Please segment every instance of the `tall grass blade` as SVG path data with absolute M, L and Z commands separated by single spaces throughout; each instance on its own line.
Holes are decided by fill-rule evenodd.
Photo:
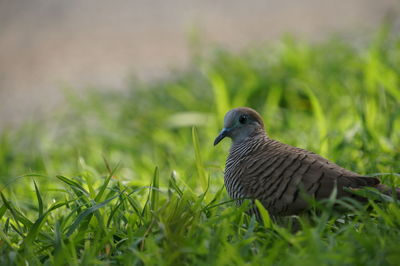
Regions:
M 328 140 L 327 138 L 328 128 L 325 116 L 321 105 L 320 102 L 315 94 L 310 87 L 305 87 L 305 91 L 307 94 L 311 103 L 315 118 L 318 126 L 320 138 L 320 154 L 324 156 L 326 156 L 328 151 Z
M 157 208 L 159 200 L 159 171 L 157 166 L 154 171 L 152 183 L 151 188 L 150 208 L 151 211 L 155 211 Z
M 111 170 L 111 169 L 108 164 L 109 163 L 106 163 L 107 167 L 107 168 L 109 172 L 108 176 L 107 176 L 102 185 L 94 200 L 97 201 L 95 202 L 101 201 L 103 195 L 110 181 L 114 174 L 117 170 L 119 166 L 120 165 L 118 165 Z M 104 159 L 105 163 L 107 161 Z
M 43 214 L 43 201 L 39 190 L 35 181 L 36 180 L 33 180 L 36 194 L 38 203 L 38 208 L 39 212 L 38 213 L 38 217 L 41 217 Z
M 209 78 L 210 78 L 214 94 L 215 104 L 217 108 L 218 120 L 222 121 L 223 118 L 226 111 L 230 109 L 230 104 L 228 89 L 227 88 L 224 80 L 222 76 L 215 72 L 211 72 L 213 73 L 209 73 Z
M 203 190 L 203 192 L 205 192 L 207 188 L 207 180 L 205 171 L 201 154 L 197 130 L 195 127 L 192 127 L 192 137 L 195 153 L 196 169 L 197 167 L 198 178 L 200 182 L 200 184 Z

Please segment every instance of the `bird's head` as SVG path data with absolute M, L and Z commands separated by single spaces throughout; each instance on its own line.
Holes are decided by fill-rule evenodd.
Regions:
M 233 143 L 237 143 L 241 141 L 251 135 L 257 132 L 264 132 L 264 125 L 261 116 L 254 110 L 250 108 L 246 107 L 240 107 L 231 110 L 227 112 L 224 118 L 224 128 L 216 138 L 214 142 L 214 146 L 218 144 L 223 138 L 228 137 L 232 139 Z

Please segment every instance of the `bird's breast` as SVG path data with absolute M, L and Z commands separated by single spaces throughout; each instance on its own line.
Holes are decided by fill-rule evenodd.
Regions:
M 264 140 L 253 139 L 249 139 L 237 144 L 233 144 L 232 146 L 226 162 L 224 177 L 224 182 L 228 193 L 232 199 L 247 198 L 251 195 L 246 195 L 245 183 L 243 179 L 243 175 L 244 167 L 249 156 L 255 153 L 260 147 Z

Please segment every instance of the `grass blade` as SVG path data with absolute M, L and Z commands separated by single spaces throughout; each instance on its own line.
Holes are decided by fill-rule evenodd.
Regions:
M 35 239 L 38 234 L 43 222 L 47 216 L 49 214 L 53 211 L 67 204 L 67 202 L 63 202 L 61 203 L 57 203 L 51 206 L 45 213 L 40 216 L 30 228 L 28 233 L 25 239 L 24 240 L 24 245 L 27 246 Z
M 259 200 L 256 200 L 255 203 L 262 219 L 263 223 L 266 228 L 272 228 L 273 226 L 273 224 L 268 212 Z
M 215 72 L 213 72 L 208 75 L 211 81 L 212 86 L 214 94 L 215 103 L 217 108 L 218 119 L 220 122 L 223 118 L 226 111 L 230 109 L 229 102 L 229 94 L 224 80 L 221 75 Z
M 116 195 L 106 200 L 87 209 L 78 215 L 78 216 L 69 228 L 66 235 L 69 236 L 75 231 L 82 221 L 85 218 L 89 215 L 94 213 L 94 212 L 108 204 L 111 201 L 118 197 L 120 195 Z
M 104 161 L 109 172 L 109 174 L 102 185 L 99 191 L 94 200 L 97 202 L 102 200 L 101 199 L 111 179 L 119 167 L 119 164 L 111 170 L 111 169 L 107 161 L 104 158 Z
M 315 94 L 310 87 L 305 87 L 305 91 L 307 94 L 309 98 L 315 118 L 318 126 L 320 138 L 320 154 L 324 156 L 326 156 L 328 151 L 328 140 L 327 138 L 328 128 L 326 120 L 323 109 L 320 102 Z
M 151 211 L 155 211 L 157 207 L 159 199 L 159 174 L 158 167 L 156 167 L 154 171 L 154 172 L 151 189 L 150 209 Z
M 75 181 L 63 176 L 59 175 L 56 176 L 56 177 L 63 182 L 70 186 L 78 197 L 80 197 L 83 195 L 89 196 L 89 194 L 80 184 Z
M 203 190 L 203 192 L 205 192 L 207 188 L 207 180 L 205 171 L 201 155 L 199 141 L 197 131 L 198 130 L 194 127 L 192 127 L 192 137 L 195 153 L 195 158 L 197 171 L 201 186 Z
M 43 214 L 43 205 L 42 196 L 41 198 L 40 192 L 35 181 L 36 180 L 33 180 L 36 194 L 38 202 L 38 211 L 39 209 L 38 217 L 41 217 Z
M 0 197 L 2 198 L 4 205 L 11 213 L 14 219 L 18 226 L 20 226 L 19 223 L 21 223 L 26 227 L 28 228 L 32 226 L 33 223 L 21 213 L 10 204 L 6 199 L 3 194 L 3 193 L 0 192 Z
M 0 208 L 0 220 L 1 220 L 7 209 L 6 205 L 4 203 Z

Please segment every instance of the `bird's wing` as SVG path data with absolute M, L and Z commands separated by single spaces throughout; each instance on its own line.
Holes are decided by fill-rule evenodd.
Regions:
M 285 144 L 277 142 L 273 142 L 266 145 L 254 153 L 252 155 L 243 166 L 243 180 L 246 184 L 247 194 L 262 201 L 265 205 L 277 213 L 285 211 L 293 213 L 297 213 L 297 209 L 306 208 L 306 203 L 298 197 L 303 191 L 317 199 L 329 198 L 336 184 L 337 190 L 337 197 L 350 196 L 343 188 L 346 187 L 357 188 L 365 186 L 375 186 L 380 183 L 377 178 L 364 177 L 341 167 L 314 153 Z

